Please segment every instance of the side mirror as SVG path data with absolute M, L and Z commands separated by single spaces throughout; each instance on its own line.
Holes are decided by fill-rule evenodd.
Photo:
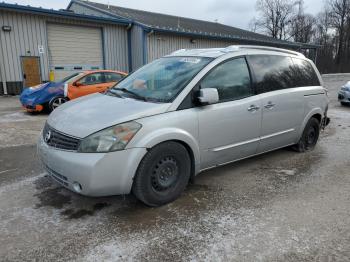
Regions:
M 219 102 L 219 97 L 218 90 L 215 88 L 205 88 L 199 90 L 198 100 L 202 105 L 215 104 L 215 103 Z
M 84 85 L 79 82 L 75 82 L 74 85 L 74 86 L 79 87 Z

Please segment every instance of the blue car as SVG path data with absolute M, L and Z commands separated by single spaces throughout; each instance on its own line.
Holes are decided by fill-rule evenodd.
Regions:
M 341 87 L 341 89 L 338 93 L 338 100 L 341 104 L 342 105 L 347 106 L 345 105 L 350 105 L 350 81 L 348 81 L 345 85 Z
M 27 88 L 23 90 L 20 96 L 20 101 L 23 107 L 29 112 L 40 112 L 46 109 L 52 112 L 55 108 L 68 101 L 68 99 L 64 93 L 65 85 L 70 81 L 79 76 L 82 73 L 75 73 L 57 82 L 50 82 Z

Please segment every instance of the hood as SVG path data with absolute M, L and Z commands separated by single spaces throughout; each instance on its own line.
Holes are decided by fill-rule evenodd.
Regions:
M 130 98 L 122 98 L 114 97 L 97 93 L 79 98 L 66 103 L 54 110 L 48 118 L 48 124 L 55 129 L 66 134 L 77 137 L 82 138 L 108 127 L 121 123 L 133 120 L 166 112 L 170 105 L 169 103 L 154 103 L 141 101 Z
M 39 85 L 23 89 L 21 96 L 30 96 L 34 94 L 45 92 L 50 93 L 48 94 L 59 93 L 63 92 L 64 86 L 62 83 L 51 82 L 47 82 Z
M 51 98 L 59 95 L 63 95 L 63 83 L 49 82 L 47 83 L 41 84 L 36 86 L 23 89 L 23 90 L 20 96 L 20 101 L 24 104 L 29 105 L 42 104 L 50 101 Z
M 23 89 L 21 96 L 22 95 L 30 95 L 35 93 L 41 91 L 47 87 L 49 87 L 53 84 L 50 82 L 46 83 L 45 83 Z

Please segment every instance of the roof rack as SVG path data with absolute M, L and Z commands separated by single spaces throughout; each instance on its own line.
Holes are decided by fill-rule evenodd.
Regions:
M 279 48 L 267 46 L 249 45 L 232 45 L 225 48 L 228 52 L 237 51 L 240 49 L 255 49 L 260 50 L 273 51 L 285 53 L 294 55 L 305 58 L 305 56 L 301 53 L 295 51 Z

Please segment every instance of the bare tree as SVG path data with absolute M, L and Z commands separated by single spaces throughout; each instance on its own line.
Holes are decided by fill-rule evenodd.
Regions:
M 258 0 L 256 4 L 256 10 L 258 11 L 259 17 L 255 19 L 253 27 L 254 27 L 263 31 L 267 34 L 275 38 L 280 39 L 288 39 L 288 27 L 291 23 L 291 19 L 295 13 L 295 3 L 287 0 Z
M 344 72 L 350 72 L 350 0 L 325 0 L 324 6 L 324 10 L 316 16 L 305 14 L 304 9 L 303 0 L 257 0 L 256 7 L 257 13 L 257 17 L 252 20 L 250 24 L 250 28 L 255 31 L 259 31 L 278 39 L 289 40 L 305 43 L 315 43 L 320 45 L 317 57 L 317 65 L 322 73 Z M 305 54 L 313 56 L 312 53 L 305 51 Z
M 304 4 L 303 0 L 300 0 L 295 3 L 298 5 L 298 10 L 297 14 L 293 17 L 292 16 L 292 21 L 290 25 L 290 35 L 292 39 L 296 42 L 298 42 L 307 43 L 311 41 L 315 32 L 315 25 L 316 21 L 315 17 L 309 14 L 305 14 L 304 11 Z
M 331 0 L 329 1 L 330 11 L 330 18 L 332 26 L 337 30 L 337 48 L 336 63 L 339 65 L 341 62 L 344 51 L 344 46 L 348 45 L 345 43 L 346 37 L 347 27 L 349 26 L 348 22 L 350 19 L 350 0 Z

